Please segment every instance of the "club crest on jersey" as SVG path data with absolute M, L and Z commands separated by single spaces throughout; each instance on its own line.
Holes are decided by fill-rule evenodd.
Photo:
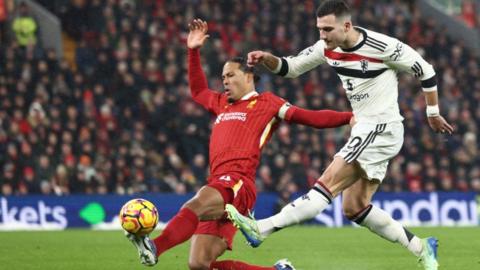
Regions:
M 253 108 L 257 102 L 257 99 L 255 99 L 251 101 L 250 102 L 247 106 L 247 109 L 253 109 Z
M 364 59 L 363 59 L 360 61 L 361 65 L 362 73 L 366 73 L 368 70 L 368 60 Z

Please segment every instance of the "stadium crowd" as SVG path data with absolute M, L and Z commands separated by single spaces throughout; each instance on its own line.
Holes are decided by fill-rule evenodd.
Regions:
M 20 45 L 13 36 L 0 44 L 0 181 L 2 195 L 91 193 L 89 194 L 156 192 L 175 192 L 180 194 L 196 190 L 205 183 L 208 173 L 208 136 L 212 118 L 206 111 L 191 101 L 187 80 L 185 41 L 188 21 L 197 16 L 209 21 L 210 43 L 202 50 L 203 62 L 212 89 L 222 89 L 221 70 L 226 59 L 257 49 L 271 49 L 276 55 L 289 55 L 315 43 L 318 38 L 315 22 L 316 1 L 260 1 L 248 0 L 240 2 L 228 1 L 95 1 L 74 1 L 59 13 L 67 32 L 76 39 L 75 64 L 59 58 L 54 51 L 37 44 Z M 354 20 L 360 26 L 395 36 L 420 51 L 437 70 L 442 113 L 457 128 L 453 136 L 434 134 L 426 123 L 425 104 L 419 83 L 411 75 L 401 75 L 399 100 L 405 124 L 405 144 L 399 155 L 391 162 L 388 175 L 381 187 L 385 191 L 480 191 L 480 160 L 478 153 L 480 118 L 480 83 L 479 58 L 465 48 L 461 40 L 452 40 L 437 28 L 435 20 L 422 18 L 411 1 L 355 1 L 350 1 L 357 13 Z M 305 127 L 283 124 L 264 150 L 257 180 L 259 190 L 280 192 L 285 195 L 307 189 L 320 174 L 346 139 L 348 127 L 320 131 Z M 271 90 L 296 105 L 316 109 L 350 110 L 342 88 L 333 70 L 323 66 L 294 80 L 284 79 L 262 71 L 258 91 Z

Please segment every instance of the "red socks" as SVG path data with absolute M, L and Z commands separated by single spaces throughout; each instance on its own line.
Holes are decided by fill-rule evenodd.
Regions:
M 153 240 L 157 250 L 157 256 L 158 256 L 167 250 L 177 245 L 182 243 L 191 238 L 195 231 L 199 222 L 197 215 L 191 210 L 187 208 L 182 208 L 170 221 L 162 234 Z M 222 261 L 216 261 L 211 263 L 210 268 L 212 270 L 276 270 L 273 266 L 269 267 L 265 267 L 250 265 L 239 261 L 227 260 Z
M 195 231 L 199 222 L 197 215 L 191 210 L 187 208 L 182 208 L 170 221 L 165 229 L 162 234 L 153 240 L 157 250 L 157 257 L 164 252 L 169 249 L 177 245 L 182 243 L 191 238 Z
M 212 262 L 210 266 L 210 270 L 275 270 L 274 266 L 266 267 L 250 265 L 240 261 L 226 260 L 222 261 L 218 261 Z

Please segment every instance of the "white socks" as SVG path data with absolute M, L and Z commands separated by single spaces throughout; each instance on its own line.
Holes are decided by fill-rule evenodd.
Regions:
M 329 191 L 321 186 L 316 186 L 306 194 L 298 198 L 284 207 L 282 209 L 279 213 L 266 219 L 259 220 L 257 224 L 261 234 L 265 237 L 277 230 L 311 219 L 323 211 L 332 201 L 332 197 Z
M 404 246 L 416 256 L 420 256 L 423 246 L 421 240 L 403 227 L 399 222 L 395 220 L 387 213 L 381 209 L 372 205 L 370 211 L 368 211 L 368 208 L 357 216 L 354 221 L 358 223 L 362 226 L 367 227 L 371 231 L 384 238 L 392 242 L 397 242 Z
M 315 185 L 315 187 L 306 194 L 283 207 L 279 213 L 266 219 L 262 219 L 257 222 L 258 228 L 262 236 L 265 237 L 278 230 L 313 218 L 324 210 L 332 201 L 331 193 L 327 189 L 320 185 Z M 371 231 L 385 239 L 390 241 L 399 243 L 417 256 L 421 254 L 423 247 L 421 239 L 414 235 L 402 226 L 399 222 L 395 220 L 387 213 L 376 206 L 371 205 L 351 220 L 362 226 L 366 227 Z

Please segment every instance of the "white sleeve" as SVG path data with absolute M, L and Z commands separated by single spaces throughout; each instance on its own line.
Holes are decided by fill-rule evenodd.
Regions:
M 395 39 L 396 42 L 389 43 L 389 44 L 385 52 L 387 58 L 386 63 L 394 69 L 401 71 L 404 71 L 413 75 L 417 78 L 421 80 L 422 86 L 425 91 L 436 91 L 436 79 L 435 72 L 432 66 L 428 62 L 424 60 L 420 54 L 408 45 L 401 42 Z
M 289 78 L 294 78 L 326 62 L 326 59 L 324 55 L 324 41 L 319 41 L 312 46 L 305 49 L 295 56 L 290 56 L 281 58 L 281 62 L 279 66 L 276 73 L 281 76 Z

